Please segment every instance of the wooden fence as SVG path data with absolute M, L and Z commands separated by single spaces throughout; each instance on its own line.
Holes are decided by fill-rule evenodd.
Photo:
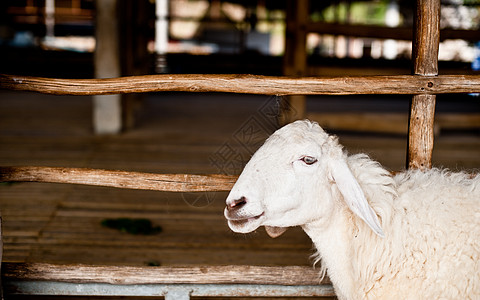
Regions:
M 91 95 L 174 91 L 193 92 L 219 92 L 276 95 L 301 95 L 398 94 L 411 94 L 412 98 L 409 126 L 409 137 L 408 166 L 412 168 L 430 168 L 433 145 L 433 127 L 435 95 L 443 93 L 480 93 L 480 75 L 438 75 L 438 60 L 440 0 L 418 0 L 413 49 L 413 61 L 414 71 L 412 75 L 394 76 L 327 77 L 323 78 L 302 77 L 298 78 L 243 75 L 167 75 L 137 76 L 107 79 L 61 79 L 8 75 L 0 75 L 0 88 L 5 89 L 63 95 Z M 334 292 L 328 281 L 319 282 L 317 272 L 307 267 L 263 267 L 245 266 L 165 267 L 151 268 L 86 266 L 82 265 L 68 266 L 41 264 L 26 264 L 4 263 L 3 268 L 4 285 L 9 293 L 60 295 L 163 296 L 167 299 L 187 299 L 191 296 L 333 296 Z M 30 167 L 6 167 L 0 167 L 0 181 L 29 181 L 97 185 L 121 188 L 187 192 L 202 191 L 229 191 L 236 178 L 232 176 L 214 175 L 162 174 L 68 168 Z

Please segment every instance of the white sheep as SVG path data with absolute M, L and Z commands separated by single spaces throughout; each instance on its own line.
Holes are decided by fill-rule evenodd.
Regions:
M 347 156 L 337 138 L 326 133 L 317 124 L 306 121 L 297 121 L 276 131 L 254 155 L 248 163 L 228 196 L 224 213 L 230 228 L 237 233 L 249 233 L 264 225 L 271 237 L 279 236 L 290 226 L 301 226 L 312 240 L 317 250 L 317 261 L 321 261 L 323 274 L 327 270 L 339 299 L 480 299 L 480 176 L 474 177 L 464 173 L 453 173 L 436 169 L 425 171 L 412 170 L 392 175 L 379 164 L 363 154 Z

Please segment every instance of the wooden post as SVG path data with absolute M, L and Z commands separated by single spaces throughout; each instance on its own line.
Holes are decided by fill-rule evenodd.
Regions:
M 154 15 L 152 11 L 154 7 L 148 0 L 140 0 L 136 1 L 126 0 L 117 0 L 119 3 L 119 17 L 121 21 L 119 25 L 121 34 L 120 37 L 120 54 L 121 70 L 122 76 L 127 76 L 148 74 L 151 61 L 147 46 L 150 38 L 148 30 L 149 22 Z M 135 117 L 135 113 L 141 106 L 145 95 L 141 93 L 122 94 L 122 129 L 125 130 L 133 129 L 136 121 Z
M 438 76 L 438 54 L 440 35 L 440 0 L 417 0 L 415 20 L 415 25 L 412 56 L 413 62 L 413 71 L 414 75 L 423 76 Z M 414 95 L 411 102 L 409 128 L 407 168 L 424 169 L 431 168 L 432 164 L 432 157 L 434 142 L 434 119 L 436 95 Z M 428 83 L 428 87 L 433 87 L 433 83 Z
M 287 0 L 286 19 L 286 35 L 284 61 L 284 75 L 299 77 L 306 75 L 307 61 L 306 41 L 307 35 L 307 24 L 309 20 L 309 0 L 297 0 L 299 1 Z M 286 124 L 299 119 L 303 119 L 306 115 L 306 96 L 302 95 L 294 95 L 287 98 L 287 102 L 283 109 L 280 123 Z
M 117 0 L 96 0 L 96 10 L 97 14 L 96 21 L 96 39 L 95 62 L 95 78 L 108 78 L 121 76 L 119 45 L 118 20 L 117 15 Z M 93 96 L 93 119 L 94 131 L 98 134 L 115 134 L 120 132 L 122 128 L 121 96 L 117 94 L 112 95 L 100 96 L 99 95 Z

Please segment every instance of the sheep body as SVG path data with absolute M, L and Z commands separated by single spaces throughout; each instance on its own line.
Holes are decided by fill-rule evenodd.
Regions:
M 257 152 L 245 168 L 227 199 L 226 217 L 232 230 L 239 232 L 250 232 L 261 226 L 268 228 L 285 228 L 291 226 L 301 226 L 310 237 L 316 247 L 318 260 L 322 260 L 322 268 L 326 269 L 340 299 L 480 299 L 480 176 L 473 177 L 467 174 L 434 169 L 423 172 L 416 170 L 403 172 L 393 176 L 376 162 L 363 154 L 348 156 L 334 137 L 328 135 L 316 124 L 305 121 L 300 121 L 286 126 L 275 133 Z M 337 174 L 348 174 L 344 171 L 338 172 L 335 168 L 342 169 L 343 161 L 363 192 L 368 205 L 376 215 L 373 220 L 366 216 L 367 210 L 347 201 L 349 195 Z M 309 164 L 312 160 L 304 160 L 306 156 L 318 159 L 315 163 Z M 381 229 L 375 229 L 377 220 Z
M 342 243 L 348 244 L 346 257 L 353 257 L 352 278 L 361 284 L 351 287 L 352 293 L 346 299 L 364 298 L 379 299 L 474 299 L 480 298 L 480 180 L 464 173 L 450 173 L 443 170 L 434 169 L 423 172 L 416 170 L 404 172 L 392 177 L 380 166 L 364 155 L 353 155 L 348 158 L 349 165 L 365 193 L 370 204 L 380 217 L 386 238 L 379 238 L 362 222 L 355 222 L 344 229 L 347 233 Z M 325 244 L 325 240 L 331 240 L 325 236 L 325 230 L 306 225 L 305 229 L 316 245 Z M 336 276 L 334 268 L 328 268 L 328 258 L 323 258 L 331 277 Z M 326 254 L 337 249 L 325 249 Z M 344 215 L 352 217 L 347 210 Z M 325 257 L 319 252 L 319 258 Z M 341 273 L 338 279 L 342 281 Z

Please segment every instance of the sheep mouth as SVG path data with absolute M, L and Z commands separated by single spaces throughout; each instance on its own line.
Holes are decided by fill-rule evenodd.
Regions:
M 263 213 L 259 214 L 261 215 L 251 217 L 243 218 L 229 218 L 228 220 L 233 223 L 235 224 L 237 223 L 242 224 L 247 222 L 254 221 L 260 218 L 265 214 Z
M 244 218 L 227 218 L 229 226 L 233 231 L 243 233 L 251 232 L 259 227 L 264 216 L 264 213 L 260 213 L 262 214 L 256 216 Z

